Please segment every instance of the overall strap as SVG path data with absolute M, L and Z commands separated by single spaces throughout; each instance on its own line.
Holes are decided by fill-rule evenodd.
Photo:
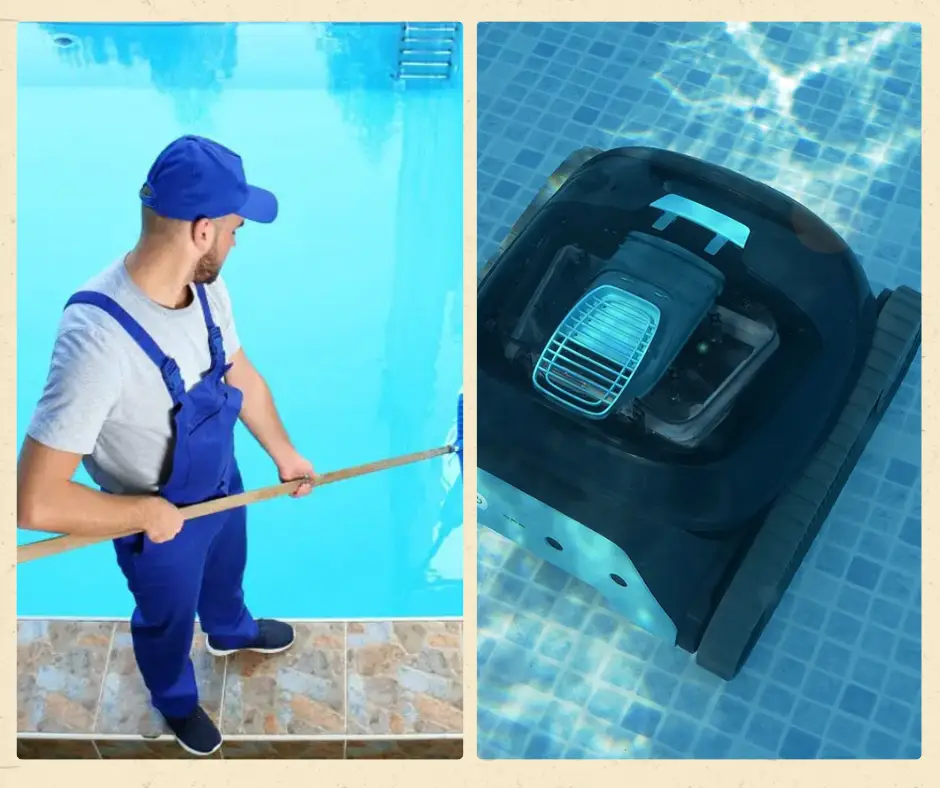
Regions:
M 215 325 L 211 312 L 208 300 L 206 289 L 203 284 L 196 284 L 195 287 L 202 309 L 207 328 L 212 329 Z
M 209 337 L 210 355 L 214 365 L 222 366 L 225 362 L 225 356 L 221 329 L 216 325 L 212 316 L 205 286 L 201 284 L 194 285 L 201 305 Z
M 175 361 L 165 354 L 140 324 L 115 301 L 104 294 L 92 291 L 78 291 L 68 301 L 65 308 L 77 304 L 92 305 L 102 310 L 114 318 L 157 367 L 174 402 L 178 401 L 180 396 L 186 392 L 181 374 Z

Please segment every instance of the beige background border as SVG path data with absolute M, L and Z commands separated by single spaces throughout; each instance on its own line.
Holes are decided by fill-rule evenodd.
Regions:
M 3 0 L 0 10 L 0 370 L 0 402 L 7 412 L 0 441 L 0 500 L 8 526 L 0 531 L 0 600 L 0 628 L 7 640 L 0 654 L 0 785 L 60 785 L 74 788 L 141 785 L 150 788 L 218 785 L 220 778 L 231 788 L 274 788 L 315 783 L 318 788 L 364 786 L 448 786 L 555 786 L 598 785 L 608 781 L 645 786 L 850 786 L 881 788 L 911 788 L 940 783 L 937 728 L 938 686 L 929 666 L 940 664 L 931 571 L 924 571 L 923 757 L 918 761 L 847 762 L 637 761 L 477 761 L 476 756 L 476 677 L 475 656 L 476 594 L 474 475 L 465 478 L 465 695 L 465 756 L 462 762 L 219 761 L 194 763 L 190 761 L 105 762 L 17 761 L 15 754 L 16 703 L 15 630 L 15 416 L 15 21 L 391 21 L 456 20 L 464 23 L 465 159 L 465 429 L 475 436 L 476 138 L 476 25 L 477 21 L 562 19 L 570 21 L 815 20 L 919 21 L 924 25 L 924 139 L 929 141 L 937 108 L 933 102 L 937 74 L 933 32 L 940 10 L 935 0 L 661 0 L 654 4 L 622 0 L 270 0 Z M 924 259 L 930 260 L 940 236 L 928 213 L 936 209 L 940 175 L 932 155 L 924 157 Z M 924 405 L 924 477 L 940 459 L 933 436 L 937 415 L 928 400 Z M 925 300 L 925 343 L 937 340 L 930 300 Z M 923 490 L 924 520 L 929 522 L 938 502 L 930 485 Z M 935 378 L 936 363 L 926 351 L 923 355 L 923 382 L 928 387 Z M 923 537 L 924 565 L 939 552 L 928 528 Z M 923 270 L 923 289 L 932 293 L 936 262 Z M 466 468 L 475 468 L 476 452 L 472 439 L 466 446 Z

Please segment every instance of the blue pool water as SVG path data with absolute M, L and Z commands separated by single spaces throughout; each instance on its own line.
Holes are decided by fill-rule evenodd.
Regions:
M 485 529 L 479 533 L 479 753 L 486 758 L 919 758 L 921 747 L 921 390 L 919 356 L 745 670 L 727 685 L 697 668 L 688 654 L 657 640 L 614 615 L 594 592 Z M 478 262 L 482 266 L 550 173 L 574 148 L 639 144 L 675 149 L 745 173 L 792 195 L 831 223 L 859 254 L 874 287 L 921 286 L 921 39 L 919 27 L 902 24 L 598 24 L 481 24 L 478 36 Z
M 42 388 L 61 310 L 76 286 L 131 248 L 139 229 L 138 190 L 154 156 L 177 135 L 193 132 L 215 138 L 242 154 L 249 179 L 276 192 L 282 209 L 275 224 L 246 226 L 224 270 L 244 348 L 267 379 L 295 444 L 323 472 L 444 445 L 455 428 L 457 395 L 462 386 L 462 87 L 459 67 L 446 82 L 395 81 L 400 25 L 235 24 L 181 25 L 23 25 L 18 32 L 18 301 L 17 428 L 20 441 Z M 324 487 L 307 498 L 258 503 L 250 508 L 247 598 L 254 614 L 299 618 L 445 617 L 462 615 L 462 489 L 455 455 Z M 18 574 L 18 613 L 35 616 L 126 616 L 133 606 L 107 544 L 23 565 Z M 240 426 L 237 449 L 248 489 L 277 482 L 273 464 Z

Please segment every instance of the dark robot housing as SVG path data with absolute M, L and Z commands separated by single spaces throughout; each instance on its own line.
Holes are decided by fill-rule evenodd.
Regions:
M 807 209 L 775 190 L 722 168 L 671 152 L 644 147 L 579 151 L 565 163 L 521 219 L 483 275 L 478 289 L 478 463 L 481 471 L 596 533 L 621 549 L 676 629 L 676 641 L 712 671 L 730 678 L 743 664 L 914 357 L 920 341 L 920 295 L 904 287 L 875 296 L 858 261 L 839 235 Z M 621 580 L 598 589 L 607 596 L 629 592 Z M 544 537 L 555 552 L 565 549 L 562 534 Z

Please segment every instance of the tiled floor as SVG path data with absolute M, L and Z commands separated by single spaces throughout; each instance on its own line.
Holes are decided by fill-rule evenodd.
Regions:
M 245 653 L 218 660 L 205 651 L 203 634 L 197 632 L 192 653 L 203 706 L 217 722 L 226 740 L 220 757 L 255 758 L 331 758 L 335 757 L 402 758 L 462 757 L 462 624 L 458 621 L 399 621 L 395 622 L 295 623 L 296 641 L 290 652 L 274 657 Z M 184 758 L 151 706 L 135 664 L 128 624 L 121 622 L 46 621 L 18 621 L 18 724 L 20 757 Z
M 920 362 L 918 358 L 744 672 L 727 685 L 696 668 L 688 654 L 652 638 L 611 613 L 593 590 L 536 561 L 490 531 L 481 530 L 479 555 L 479 752 L 482 757 L 912 758 L 921 755 Z M 861 24 L 591 24 L 487 24 L 478 32 L 478 231 L 481 268 L 552 170 L 575 148 L 641 144 L 670 148 L 729 167 L 788 192 L 832 224 L 859 254 L 874 286 L 921 285 L 920 32 L 917 26 Z M 580 628 L 570 624 L 576 607 Z M 545 616 L 525 611 L 549 608 Z

